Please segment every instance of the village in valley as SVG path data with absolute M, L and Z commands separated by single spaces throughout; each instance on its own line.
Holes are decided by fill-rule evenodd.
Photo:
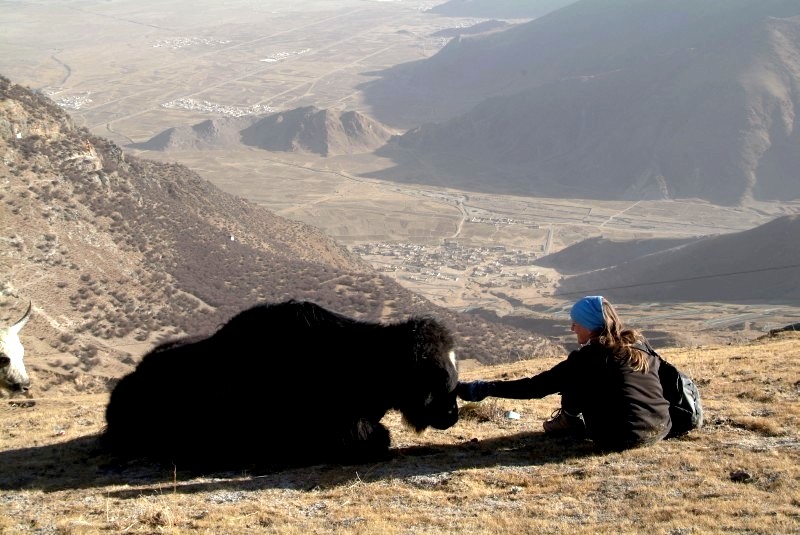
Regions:
M 503 245 L 472 247 L 463 246 L 454 240 L 445 240 L 443 244 L 434 246 L 410 243 L 368 243 L 352 246 L 351 250 L 367 260 L 381 272 L 393 274 L 395 278 L 416 282 L 448 281 L 459 282 L 466 278 L 485 288 L 509 287 L 517 289 L 534 286 L 543 287 L 549 280 L 533 263 L 537 257 L 534 252 L 508 248 Z

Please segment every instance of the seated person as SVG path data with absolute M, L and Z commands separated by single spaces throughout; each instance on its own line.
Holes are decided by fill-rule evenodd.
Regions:
M 634 447 L 650 445 L 664 438 L 670 431 L 669 403 L 664 397 L 658 373 L 659 361 L 657 357 L 634 346 L 647 347 L 647 343 L 643 336 L 635 330 L 625 329 L 612 305 L 601 296 L 587 296 L 577 301 L 571 309 L 572 330 L 576 335 L 580 348 L 570 353 L 567 358 L 550 369 L 528 378 L 504 381 L 476 381 L 459 383 L 457 393 L 464 401 L 479 401 L 488 396 L 515 399 L 538 399 L 554 393 L 561 393 L 561 407 L 543 424 L 545 432 L 552 435 L 570 434 L 590 438 L 600 448 L 606 450 L 621 450 Z

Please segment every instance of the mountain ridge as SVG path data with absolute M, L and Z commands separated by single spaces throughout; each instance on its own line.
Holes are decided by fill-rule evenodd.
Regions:
M 563 271 L 572 274 L 560 280 L 556 295 L 577 295 L 587 293 L 602 293 L 614 301 L 721 302 L 745 303 L 750 302 L 795 304 L 800 297 L 800 250 L 796 245 L 800 239 L 800 215 L 784 215 L 751 230 L 687 240 L 661 240 L 643 244 L 629 243 L 629 251 L 638 246 L 638 254 L 617 254 L 622 246 L 610 247 L 611 243 L 599 244 L 595 241 L 595 250 L 607 249 L 604 254 L 594 255 L 604 260 L 585 264 L 589 271 L 578 272 L 575 259 L 577 252 L 584 249 L 583 241 L 558 253 L 560 258 L 550 259 L 552 264 L 563 265 L 567 259 L 572 269 Z
M 678 2 L 683 9 L 651 0 L 636 2 L 618 0 L 607 3 L 580 1 L 531 22 L 489 35 L 454 40 L 433 57 L 388 70 L 383 85 L 364 86 L 367 94 L 374 96 L 377 117 L 392 113 L 379 102 L 383 88 L 396 109 L 426 112 L 441 121 L 416 126 L 378 153 L 394 159 L 397 165 L 380 173 L 380 178 L 397 179 L 416 171 L 403 162 L 420 158 L 435 169 L 426 180 L 444 177 L 455 187 L 549 197 L 589 197 L 603 199 L 702 199 L 721 205 L 743 205 L 749 202 L 800 199 L 798 132 L 794 120 L 800 99 L 800 4 L 783 1 Z
M 200 150 L 210 148 L 233 148 L 242 145 L 270 151 L 309 153 L 330 156 L 370 152 L 385 144 L 393 134 L 389 129 L 360 112 L 319 109 L 314 106 L 306 106 L 282 112 L 273 113 L 263 116 L 249 116 L 233 118 L 213 118 L 188 126 L 180 126 L 168 128 L 146 141 L 129 145 L 132 149 L 157 151 L 178 150 Z

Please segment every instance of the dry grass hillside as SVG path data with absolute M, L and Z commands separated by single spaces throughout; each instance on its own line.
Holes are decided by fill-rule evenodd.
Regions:
M 707 423 L 703 430 L 644 449 L 608 454 L 595 452 L 589 443 L 544 437 L 540 424 L 558 404 L 557 396 L 535 401 L 492 400 L 462 405 L 462 420 L 451 429 L 417 435 L 405 431 L 394 412 L 384 419 L 393 433 L 392 457 L 384 462 L 353 466 L 321 465 L 298 468 L 254 467 L 236 472 L 190 474 L 178 467 L 162 467 L 139 463 L 117 466 L 96 449 L 95 437 L 103 425 L 104 394 L 67 394 L 33 400 L 35 404 L 2 402 L 0 414 L 0 532 L 9 534 L 178 533 L 244 534 L 249 533 L 387 533 L 649 533 L 666 534 L 708 533 L 787 534 L 800 532 L 800 335 L 791 332 L 739 345 L 713 346 L 691 349 L 663 349 L 663 354 L 695 377 L 702 387 Z M 558 359 L 547 359 L 474 369 L 462 374 L 465 379 L 515 377 L 538 372 Z M 269 434 L 268 410 L 292 410 L 272 399 L 264 417 L 264 432 Z M 519 421 L 503 417 L 507 409 L 520 413 Z M 313 424 L 314 414 L 298 414 Z

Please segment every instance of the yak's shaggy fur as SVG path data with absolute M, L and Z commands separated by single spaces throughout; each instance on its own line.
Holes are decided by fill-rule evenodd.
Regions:
M 452 337 L 446 328 L 432 318 L 413 318 L 394 325 L 353 320 L 309 302 L 288 301 L 284 303 L 259 305 L 239 313 L 210 337 L 180 340 L 157 347 L 144 357 L 136 370 L 121 379 L 113 390 L 107 408 L 103 443 L 113 453 L 126 459 L 144 457 L 189 468 L 243 467 L 248 465 L 370 461 L 388 456 L 391 436 L 380 420 L 390 408 L 400 411 L 406 423 L 419 432 L 429 427 L 446 429 L 458 421 L 455 389 L 457 380 Z
M 21 319 L 10 327 L 0 329 L 0 396 L 9 393 L 13 396 L 28 391 L 30 384 L 30 380 L 23 361 L 24 357 L 24 348 L 18 334 L 30 319 L 33 303 L 29 303 L 27 310 Z

